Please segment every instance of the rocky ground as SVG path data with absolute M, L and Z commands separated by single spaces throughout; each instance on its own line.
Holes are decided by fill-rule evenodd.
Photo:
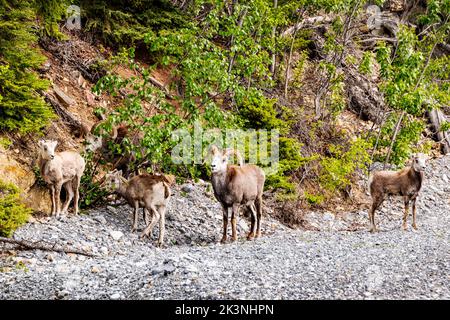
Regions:
M 94 258 L 81 255 L 37 251 L 19 251 L 8 245 L 0 245 L 0 299 L 323 299 L 382 299 L 386 298 L 409 299 L 450 299 L 450 256 L 449 233 L 450 155 L 430 162 L 426 174 L 427 178 L 418 202 L 418 231 L 401 231 L 402 201 L 396 197 L 388 200 L 376 217 L 380 232 L 373 234 L 368 233 L 367 209 L 336 216 L 330 212 L 323 213 L 311 212 L 305 215 L 309 224 L 322 231 L 291 230 L 266 216 L 263 223 L 263 238 L 248 242 L 244 239 L 249 223 L 243 216 L 239 220 L 239 241 L 222 245 L 218 243 L 221 235 L 222 217 L 220 207 L 213 198 L 208 183 L 188 184 L 174 189 L 167 216 L 165 245 L 162 249 L 154 247 L 159 230 L 156 226 L 151 240 L 140 240 L 137 233 L 131 234 L 131 210 L 125 206 L 112 206 L 87 212 L 77 217 L 69 216 L 61 219 L 47 218 L 36 219 L 15 232 L 14 237 L 56 242 L 95 254 Z

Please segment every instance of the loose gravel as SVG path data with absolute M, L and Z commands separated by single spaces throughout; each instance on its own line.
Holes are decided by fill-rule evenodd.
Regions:
M 321 231 L 292 230 L 265 215 L 263 223 L 263 237 L 252 241 L 244 240 L 249 227 L 248 219 L 240 216 L 238 225 L 239 239 L 236 243 L 219 244 L 222 225 L 222 215 L 220 207 L 213 197 L 209 183 L 188 184 L 175 188 L 167 215 L 165 244 L 163 248 L 155 247 L 159 230 L 156 226 L 151 239 L 139 240 L 139 233 L 131 233 L 131 209 L 126 206 L 110 206 L 90 211 L 77 217 L 47 218 L 36 219 L 16 231 L 14 237 L 62 244 L 96 254 L 94 258 L 79 255 L 39 251 L 18 251 L 10 245 L 0 245 L 0 299 L 450 299 L 450 203 L 450 156 L 431 161 L 426 173 L 427 178 L 417 202 L 419 231 L 401 231 L 402 203 L 401 198 L 390 198 L 375 217 L 380 231 L 374 235 L 368 232 L 367 210 L 352 212 L 338 218 L 332 213 L 309 212 L 306 216 L 310 224 Z

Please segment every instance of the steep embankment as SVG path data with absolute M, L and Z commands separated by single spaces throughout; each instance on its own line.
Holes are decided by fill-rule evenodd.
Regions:
M 158 232 L 155 228 L 152 242 L 138 239 L 138 234 L 131 234 L 130 209 L 122 206 L 93 210 L 77 217 L 69 216 L 61 219 L 43 218 L 27 224 L 16 232 L 15 237 L 56 242 L 95 253 L 99 257 L 89 258 L 82 256 L 33 251 L 4 250 L 0 260 L 0 299 L 46 298 L 53 299 L 144 299 L 237 298 L 282 299 L 353 298 L 376 299 L 389 298 L 412 299 L 450 299 L 450 205 L 448 200 L 450 171 L 450 155 L 430 162 L 426 174 L 427 180 L 418 201 L 418 231 L 401 231 L 402 201 L 398 198 L 387 201 L 376 218 L 380 231 L 374 235 L 367 232 L 367 210 L 349 213 L 342 219 L 330 214 L 319 215 L 311 213 L 306 214 L 309 223 L 321 228 L 321 232 L 289 229 L 266 217 L 263 224 L 264 237 L 247 243 L 244 238 L 248 225 L 242 216 L 239 220 L 239 241 L 233 244 L 219 245 L 222 224 L 220 207 L 212 197 L 208 184 L 186 185 L 176 188 L 167 216 L 167 235 L 164 248 L 160 249 L 153 246 Z

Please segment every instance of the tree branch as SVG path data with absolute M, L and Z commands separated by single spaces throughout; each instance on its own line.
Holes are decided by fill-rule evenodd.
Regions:
M 90 253 L 70 248 L 66 248 L 62 246 L 56 246 L 59 244 L 55 243 L 51 246 L 47 246 L 39 243 L 41 241 L 32 242 L 25 240 L 14 239 L 2 237 L 0 237 L 0 241 L 5 243 L 14 244 L 25 250 L 37 250 L 50 251 L 64 253 L 70 253 L 82 255 L 90 257 L 95 257 L 95 255 Z

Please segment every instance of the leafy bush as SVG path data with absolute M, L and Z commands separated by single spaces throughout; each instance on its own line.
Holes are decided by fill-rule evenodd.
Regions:
M 324 195 L 320 194 L 313 194 L 306 191 L 304 193 L 304 197 L 308 203 L 309 204 L 312 206 L 317 206 L 321 204 L 322 204 L 325 199 Z
M 28 208 L 20 202 L 20 189 L 12 183 L 8 183 L 0 180 L 0 235 L 8 237 L 12 235 L 13 232 L 27 221 L 32 210 Z
M 322 158 L 320 162 L 321 168 L 319 179 L 321 185 L 325 190 L 331 194 L 335 194 L 337 191 L 341 191 L 351 184 L 351 177 L 356 170 L 363 170 L 370 161 L 370 157 L 367 150 L 370 148 L 370 144 L 362 139 L 359 138 L 350 144 L 349 148 L 346 152 L 340 145 L 331 145 L 329 149 L 331 156 Z

